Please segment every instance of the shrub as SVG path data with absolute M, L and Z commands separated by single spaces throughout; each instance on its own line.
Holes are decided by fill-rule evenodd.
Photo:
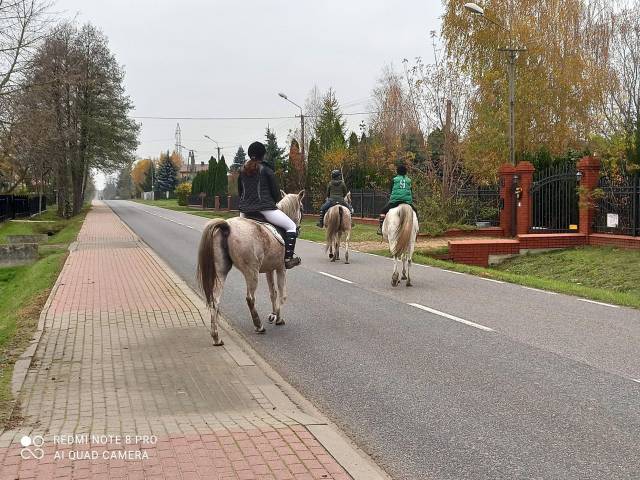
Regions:
M 191 193 L 191 183 L 185 181 L 176 187 L 175 192 L 179 206 L 188 206 L 188 198 Z

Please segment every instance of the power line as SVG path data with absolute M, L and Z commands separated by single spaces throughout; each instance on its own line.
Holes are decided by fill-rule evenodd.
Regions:
M 218 120 L 222 121 L 237 120 L 287 120 L 300 118 L 298 116 L 256 116 L 234 117 L 208 117 L 186 116 L 132 116 L 133 119 L 158 120 L 197 120 L 214 121 Z M 363 112 L 342 112 L 341 115 L 346 116 L 369 115 L 379 113 L 379 111 L 365 111 Z M 319 117 L 319 115 L 305 115 L 305 117 Z

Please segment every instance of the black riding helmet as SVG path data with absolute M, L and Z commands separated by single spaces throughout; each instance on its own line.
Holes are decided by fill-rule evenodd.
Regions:
M 331 173 L 332 180 L 333 179 L 337 180 L 341 178 L 342 174 L 340 170 L 334 169 Z
M 397 166 L 396 170 L 397 174 L 403 176 L 407 174 L 407 169 L 405 165 L 401 164 Z
M 248 155 L 250 159 L 263 160 L 266 153 L 266 147 L 260 142 L 256 141 L 251 144 L 248 148 Z

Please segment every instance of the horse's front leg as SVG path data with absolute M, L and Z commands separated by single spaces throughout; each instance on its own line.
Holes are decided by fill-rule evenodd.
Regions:
M 256 333 L 264 333 L 265 329 L 255 307 L 255 293 L 258 283 L 258 271 L 251 271 L 249 272 L 244 272 L 247 290 L 246 295 L 246 300 L 251 314 Z
M 394 255 L 394 268 L 392 276 L 392 286 L 396 287 L 399 283 L 398 262 L 398 257 Z
M 349 264 L 349 244 L 350 236 L 351 230 L 347 231 L 345 242 L 345 264 Z
M 268 318 L 269 323 L 272 323 L 278 319 L 280 310 L 278 294 L 274 279 L 274 271 L 270 271 L 266 273 L 272 307 L 272 312 Z
M 286 300 L 286 273 L 285 269 L 277 269 L 276 272 L 278 294 L 279 300 L 279 304 L 276 321 L 275 322 L 276 325 L 284 325 L 285 323 L 283 316 L 281 314 L 281 309 L 284 304 Z

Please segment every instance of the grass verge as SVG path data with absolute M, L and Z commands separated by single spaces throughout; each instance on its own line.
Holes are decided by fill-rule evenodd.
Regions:
M 51 223 L 21 222 L 6 222 L 0 225 L 0 243 L 10 234 L 24 234 L 43 233 L 43 226 L 55 226 L 55 233 L 49 237 L 49 243 L 57 246 L 41 250 L 38 260 L 34 264 L 24 266 L 0 268 L 0 430 L 13 424 L 10 418 L 15 402 L 11 392 L 11 380 L 15 361 L 28 345 L 37 326 L 39 315 L 51 289 L 57 278 L 67 256 L 67 247 L 76 237 L 88 210 L 86 207 L 80 215 L 67 220 L 56 219 Z M 55 218 L 55 213 L 48 211 L 37 220 Z
M 417 252 L 414 256 L 414 262 L 454 271 L 565 294 L 608 303 L 640 309 L 640 252 L 636 251 L 602 247 L 584 247 L 567 250 L 526 255 L 509 260 L 496 267 L 485 268 L 460 264 L 431 257 L 439 252 L 426 251 Z M 380 250 L 373 253 L 389 257 L 388 251 Z

